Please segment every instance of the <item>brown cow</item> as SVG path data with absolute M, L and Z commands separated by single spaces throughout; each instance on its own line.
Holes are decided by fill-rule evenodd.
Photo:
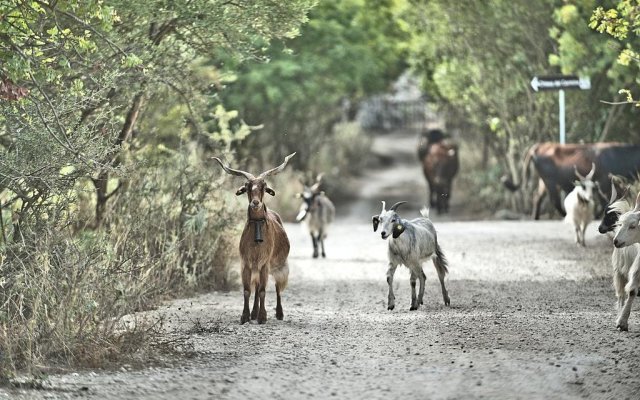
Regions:
M 575 178 L 574 167 L 583 175 L 589 171 L 593 162 L 596 167 L 596 173 L 593 179 L 604 193 L 605 197 L 601 198 L 602 207 L 606 206 L 606 202 L 610 189 L 610 175 L 617 175 L 630 179 L 636 179 L 640 166 L 640 145 L 611 142 L 588 144 L 561 144 L 549 142 L 535 144 L 529 148 L 524 158 L 522 179 L 519 184 L 515 184 L 508 179 L 503 179 L 503 183 L 510 190 L 516 190 L 528 179 L 530 162 L 532 161 L 540 178 L 537 192 L 534 194 L 533 205 L 533 219 L 539 219 L 540 205 L 547 191 L 553 204 L 560 214 L 564 217 L 565 213 L 561 203 L 560 191 L 567 193 L 573 191 Z
M 459 169 L 458 146 L 454 142 L 447 138 L 441 130 L 435 129 L 423 133 L 418 148 L 418 156 L 422 164 L 424 174 L 429 186 L 429 202 L 431 207 L 436 207 L 439 214 L 448 212 L 452 181 Z

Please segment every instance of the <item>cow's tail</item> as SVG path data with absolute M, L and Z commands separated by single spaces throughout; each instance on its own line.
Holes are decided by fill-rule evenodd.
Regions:
M 535 144 L 529 148 L 524 157 L 522 167 L 522 177 L 519 183 L 514 183 L 509 176 L 502 176 L 501 181 L 505 187 L 509 190 L 513 192 L 517 191 L 521 187 L 523 183 L 529 181 L 530 171 L 530 164 L 533 156 L 537 148 L 538 144 Z

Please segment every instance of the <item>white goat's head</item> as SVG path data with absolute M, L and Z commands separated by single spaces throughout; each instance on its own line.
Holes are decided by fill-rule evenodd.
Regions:
M 587 203 L 592 202 L 594 198 L 595 182 L 593 181 L 593 177 L 595 173 L 596 168 L 593 162 L 591 169 L 587 176 L 583 176 L 578 172 L 577 167 L 574 166 L 575 171 L 575 175 L 579 178 L 579 183 L 581 189 L 578 193 L 578 199 L 582 202 Z
M 618 248 L 626 247 L 635 243 L 640 243 L 640 231 L 639 227 L 640 221 L 640 192 L 636 199 L 635 208 L 632 210 L 620 216 L 616 233 L 614 237 L 614 246 Z
M 373 227 L 375 233 L 381 224 L 381 235 L 382 239 L 386 239 L 391 235 L 395 238 L 399 237 L 404 232 L 405 228 L 404 223 L 396 211 L 398 207 L 407 201 L 401 201 L 394 204 L 389 210 L 385 210 L 386 205 L 385 201 L 382 201 L 382 210 L 380 214 L 372 217 Z
M 303 191 L 295 195 L 295 197 L 303 199 L 303 203 L 301 204 L 299 213 L 296 217 L 296 221 L 299 222 L 305 219 L 310 210 L 312 211 L 316 202 L 316 198 L 320 195 L 325 193 L 319 190 L 322 180 L 323 174 L 319 174 L 316 179 L 315 183 L 311 187 L 307 186 L 301 178 L 300 180 L 303 186 Z

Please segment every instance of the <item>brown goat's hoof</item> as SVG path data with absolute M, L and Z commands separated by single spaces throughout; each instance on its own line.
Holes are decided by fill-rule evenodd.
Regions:
M 276 315 L 276 319 L 279 320 L 283 320 L 284 316 L 283 312 L 279 312 L 279 314 L 277 311 Z
M 322 253 L 322 257 L 325 258 L 326 258 L 326 254 L 324 253 Z
M 251 320 L 256 320 L 258 316 L 258 311 L 259 310 L 256 309 L 252 310 L 251 315 Z
M 444 303 L 446 306 L 450 306 L 450 301 L 449 297 L 448 297 L 444 299 Z
M 241 324 L 244 324 L 249 321 L 250 318 L 249 313 L 243 313 L 241 317 Z
M 393 310 L 395 307 L 395 305 L 389 305 L 388 308 L 388 310 Z
M 628 325 L 626 324 L 619 324 L 615 327 L 620 331 L 628 331 Z
M 412 311 L 414 311 L 418 309 L 418 307 L 416 306 L 411 306 L 409 310 Z
M 266 310 L 263 312 L 259 312 L 257 318 L 258 324 L 265 324 L 267 320 L 267 315 Z
M 314 253 L 312 257 L 314 258 L 318 258 L 318 254 L 316 253 Z

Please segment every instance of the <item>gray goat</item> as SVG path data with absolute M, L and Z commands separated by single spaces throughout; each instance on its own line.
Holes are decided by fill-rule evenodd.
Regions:
M 387 281 L 389 289 L 388 298 L 388 309 L 393 310 L 395 306 L 395 297 L 393 291 L 393 278 L 398 265 L 403 264 L 410 269 L 410 281 L 412 293 L 412 298 L 410 310 L 417 310 L 423 302 L 423 298 L 426 278 L 422 268 L 422 261 L 432 259 L 439 278 L 444 304 L 450 306 L 450 299 L 444 283 L 444 278 L 448 271 L 446 258 L 438 244 L 436 230 L 429 218 L 428 208 L 421 210 L 421 217 L 409 221 L 400 218 L 396 210 L 404 201 L 394 204 L 389 210 L 385 210 L 386 205 L 383 200 L 381 214 L 372 217 L 374 233 L 381 226 L 381 236 L 383 240 L 391 236 L 388 243 L 388 257 L 389 261 L 387 275 Z M 417 298 L 415 288 L 417 278 L 421 282 Z
M 306 221 L 312 240 L 313 246 L 313 258 L 318 258 L 318 246 L 320 246 L 322 257 L 326 257 L 324 245 L 324 240 L 327 236 L 328 228 L 335 218 L 335 208 L 332 202 L 323 192 L 319 190 L 322 178 L 322 174 L 320 174 L 313 185 L 309 187 L 303 182 L 303 191 L 295 196 L 303 199 L 303 203 L 301 204 L 299 213 L 296 218 L 296 222 Z

